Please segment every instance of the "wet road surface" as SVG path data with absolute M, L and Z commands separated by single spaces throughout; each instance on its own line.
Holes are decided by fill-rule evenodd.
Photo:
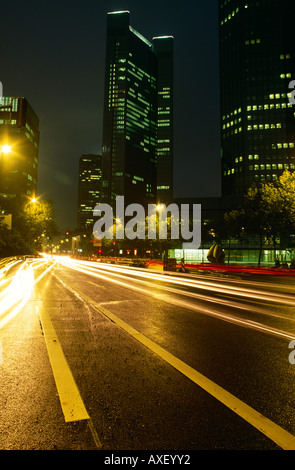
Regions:
M 295 449 L 295 402 L 294 397 L 295 365 L 290 362 L 290 341 L 295 338 L 295 277 L 269 277 L 253 276 L 226 278 L 209 275 L 172 274 L 149 270 L 57 258 L 19 261 L 0 274 L 0 450 L 172 450 L 227 450 L 258 449 L 262 450 Z

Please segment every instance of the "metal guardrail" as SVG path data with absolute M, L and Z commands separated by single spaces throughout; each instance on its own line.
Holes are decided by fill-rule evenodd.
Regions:
M 1 259 L 0 260 L 0 269 L 11 262 L 18 259 L 18 257 L 9 257 Z
M 7 265 L 15 261 L 26 261 L 27 258 L 31 258 L 33 256 L 29 255 L 18 255 L 20 256 L 16 256 L 8 257 L 0 259 L 0 269 L 4 268 Z

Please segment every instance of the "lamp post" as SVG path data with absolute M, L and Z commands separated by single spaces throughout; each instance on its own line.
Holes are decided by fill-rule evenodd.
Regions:
M 3 179 L 4 181 L 2 163 L 2 156 L 5 155 L 9 154 L 11 151 L 11 146 L 7 145 L 9 144 L 5 144 L 0 147 L 0 192 L 1 192 L 3 180 L 2 182 Z
M 3 145 L 1 148 L 1 152 L 0 152 L 2 156 L 2 152 L 4 154 L 7 154 L 11 152 L 11 146 L 10 146 L 7 144 Z

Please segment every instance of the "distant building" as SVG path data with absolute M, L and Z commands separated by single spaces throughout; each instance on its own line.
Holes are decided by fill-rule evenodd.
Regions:
M 100 200 L 101 194 L 101 173 L 102 159 L 101 155 L 88 154 L 80 156 L 79 167 L 79 176 L 78 199 L 78 229 L 85 230 L 92 230 L 94 221 L 93 213 L 94 207 L 102 201 Z
M 40 133 L 39 130 L 39 119 L 28 101 L 24 98 L 0 97 L 0 208 L 3 210 L 14 210 L 15 207 L 26 203 L 36 195 L 38 168 L 39 142 Z
M 149 203 L 171 201 L 173 192 L 173 42 L 172 36 L 155 38 L 150 42 L 130 26 L 130 15 L 128 11 L 108 13 L 107 18 L 107 33 L 104 106 L 102 161 L 102 201 L 114 205 L 116 195 L 124 195 L 126 204 L 137 203 L 144 205 Z
M 172 201 L 173 197 L 173 105 L 173 59 L 174 39 L 170 36 L 165 37 L 157 37 L 153 38 L 153 51 L 157 58 L 157 144 L 156 148 L 157 166 L 157 202 L 165 203 Z
M 275 182 L 285 169 L 295 170 L 295 108 L 288 99 L 290 81 L 295 78 L 294 5 L 294 0 L 269 0 L 265 1 L 247 0 L 219 0 L 220 60 L 221 121 L 222 171 L 222 195 L 236 195 L 245 193 L 253 182 Z

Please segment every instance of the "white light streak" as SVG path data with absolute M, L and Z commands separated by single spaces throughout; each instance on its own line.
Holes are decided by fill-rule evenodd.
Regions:
M 268 317 L 274 317 L 287 319 L 294 323 L 294 318 L 289 318 L 271 313 L 266 309 L 251 306 L 243 304 L 227 299 L 216 298 L 195 292 L 188 291 L 170 287 L 167 284 L 186 286 L 220 293 L 249 299 L 250 301 L 259 300 L 284 304 L 295 307 L 294 297 L 271 292 L 265 292 L 253 289 L 247 289 L 231 286 L 222 287 L 216 282 L 204 280 L 200 281 L 192 279 L 186 279 L 168 276 L 155 273 L 136 271 L 132 269 L 104 264 L 96 265 L 90 262 L 71 260 L 67 259 L 66 266 L 81 273 L 90 275 L 116 284 L 122 287 L 130 289 L 144 294 L 148 293 L 146 288 L 149 287 L 153 290 L 148 294 L 165 302 L 171 303 L 181 308 L 185 308 L 245 327 L 250 328 L 266 333 L 275 335 L 288 340 L 295 338 L 295 333 L 279 330 L 270 326 L 248 319 L 241 318 L 226 312 L 220 311 L 220 307 L 229 307 L 245 311 L 251 314 L 262 314 Z M 210 308 L 206 307 L 202 304 L 188 301 L 156 292 L 155 289 L 161 289 L 171 293 L 191 298 L 203 302 L 217 304 L 217 308 Z M 148 280 L 154 280 L 165 282 L 166 286 L 154 284 Z M 126 274 L 139 277 L 140 279 L 132 277 L 127 279 Z

